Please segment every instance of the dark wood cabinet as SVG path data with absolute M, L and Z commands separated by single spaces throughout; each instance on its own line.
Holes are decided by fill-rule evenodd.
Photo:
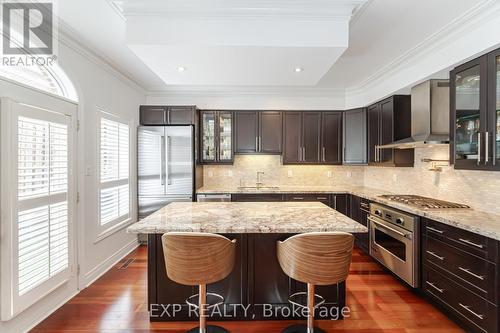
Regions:
M 322 112 L 321 131 L 321 164 L 332 164 L 337 165 L 342 164 L 342 112 Z
M 232 164 L 234 159 L 233 152 L 233 112 L 229 111 L 212 111 L 204 110 L 200 112 L 201 143 L 200 141 L 200 159 L 203 164 Z
M 367 108 L 368 116 L 368 156 L 370 165 L 405 167 L 412 167 L 414 163 L 414 149 L 384 149 L 379 147 L 411 136 L 411 97 L 408 95 L 394 95 Z
M 367 108 L 360 108 L 358 109 L 348 110 L 344 112 L 343 117 L 343 164 L 347 165 L 366 164 L 367 162 L 367 145 L 368 141 L 367 134 Z M 378 130 L 378 125 L 376 130 L 374 127 L 376 133 Z
M 349 195 L 347 194 L 333 194 L 332 197 L 332 208 L 333 208 L 339 212 L 347 216 L 349 216 L 350 208 L 350 204 Z
M 258 111 L 236 111 L 234 116 L 235 120 L 235 154 L 243 154 L 247 153 L 254 154 L 258 152 Z
M 302 112 L 283 112 L 283 151 L 282 158 L 283 164 L 297 164 L 301 163 L 302 159 Z
M 278 193 L 270 193 L 266 194 L 265 193 L 261 194 L 232 194 L 232 201 L 237 202 L 276 202 L 283 201 L 283 195 Z
M 301 193 L 297 194 L 287 194 L 283 197 L 285 201 L 308 202 L 320 202 L 330 207 L 332 205 L 331 198 L 330 194 L 324 194 Z
M 498 79 L 500 71 L 500 48 L 490 53 L 461 65 L 452 70 L 450 76 L 450 159 L 454 164 L 455 169 L 480 170 L 500 170 L 500 102 L 498 98 L 500 94 L 500 83 Z
M 283 164 L 342 164 L 342 112 L 327 112 L 305 111 L 303 112 L 284 112 L 283 119 Z
M 282 136 L 282 113 L 277 111 L 235 111 L 235 154 L 280 154 L 282 150 L 281 146 Z
M 500 277 L 498 264 L 500 248 L 498 242 L 492 239 L 428 219 L 422 217 L 421 224 L 421 251 L 422 269 L 421 288 L 426 296 L 439 305 L 444 311 L 468 330 L 472 332 L 499 332 L 499 326 L 500 320 L 498 310 Z
M 312 112 L 303 112 L 302 115 L 303 119 L 302 138 L 302 157 L 301 164 L 316 164 L 320 162 L 320 150 L 321 140 L 320 136 L 321 130 L 321 112 Z
M 350 199 L 350 218 L 367 227 L 368 227 L 368 218 L 370 206 L 370 202 L 368 199 L 362 198 L 351 194 Z M 366 253 L 369 253 L 369 233 L 358 233 L 354 234 L 356 246 Z
M 164 106 L 144 105 L 140 105 L 140 125 L 197 125 L 197 110 L 196 106 Z
M 276 111 L 263 111 L 259 113 L 259 152 L 267 154 L 281 154 L 282 150 L 282 112 Z

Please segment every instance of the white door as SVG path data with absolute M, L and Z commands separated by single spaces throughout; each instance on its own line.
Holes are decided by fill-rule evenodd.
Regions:
M 2 191 L 8 189 L 7 195 L 2 194 L 2 206 L 6 218 L 2 223 L 2 231 L 6 241 L 2 246 L 2 321 L 12 318 L 56 289 L 76 278 L 75 251 L 76 174 L 74 170 L 76 153 L 75 126 L 77 105 L 54 98 L 36 106 L 26 104 L 3 97 L 1 102 L 2 116 L 2 130 L 9 133 L 2 133 Z

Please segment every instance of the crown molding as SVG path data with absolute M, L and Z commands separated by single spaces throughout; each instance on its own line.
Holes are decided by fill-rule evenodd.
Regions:
M 431 54 L 437 49 L 454 41 L 456 37 L 462 35 L 468 30 L 493 18 L 497 18 L 500 12 L 500 2 L 497 0 L 487 0 L 478 4 L 455 19 L 411 49 L 406 52 L 380 69 L 358 84 L 350 87 L 346 87 L 346 94 L 361 94 L 372 87 L 376 86 L 382 81 L 386 80 L 397 72 L 413 63 L 417 60 Z
M 178 97 L 207 96 L 227 96 L 231 97 L 238 96 L 290 96 L 313 97 L 334 97 L 339 96 L 344 97 L 345 89 L 329 88 L 305 87 L 248 87 L 244 86 L 240 87 L 218 86 L 169 86 L 165 88 L 154 89 L 147 92 L 147 97 L 163 97 L 174 96 Z
M 59 29 L 58 34 L 58 41 L 79 54 L 83 57 L 123 82 L 141 94 L 146 94 L 147 90 L 140 84 L 132 78 L 132 75 L 120 69 L 119 66 L 110 59 L 102 54 L 101 52 L 89 45 L 84 45 L 75 38 L 79 34 L 62 20 L 59 19 L 58 26 Z

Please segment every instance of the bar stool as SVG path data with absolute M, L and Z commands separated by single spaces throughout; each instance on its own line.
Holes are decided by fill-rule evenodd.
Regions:
M 173 281 L 185 285 L 199 287 L 199 293 L 188 298 L 186 302 L 188 305 L 196 307 L 199 311 L 199 326 L 188 331 L 188 333 L 227 333 L 228 331 L 221 327 L 217 326 L 206 326 L 206 310 L 224 303 L 224 299 L 222 296 L 212 293 L 207 294 L 219 299 L 218 303 L 207 306 L 206 300 L 207 296 L 206 285 L 212 283 L 219 281 L 227 277 L 233 269 L 235 257 L 236 240 L 232 241 L 221 235 L 204 233 L 178 232 L 171 232 L 162 235 L 162 243 L 165 261 L 167 276 Z M 197 297 L 197 305 L 190 302 Z
M 314 290 L 316 285 L 332 285 L 343 281 L 347 278 L 351 261 L 353 248 L 353 237 L 350 233 L 336 232 L 313 232 L 293 236 L 282 242 L 277 241 L 277 254 L 280 265 L 284 272 L 291 278 L 301 282 L 307 283 L 307 305 L 298 304 L 293 298 L 296 296 L 306 294 L 304 292 L 292 294 L 289 299 L 289 303 L 308 309 L 307 316 L 307 325 L 293 325 L 285 329 L 283 333 L 324 333 L 323 330 L 314 327 L 314 309 L 324 303 L 324 299 L 320 295 L 316 295 Z M 315 298 L 320 300 L 315 306 Z

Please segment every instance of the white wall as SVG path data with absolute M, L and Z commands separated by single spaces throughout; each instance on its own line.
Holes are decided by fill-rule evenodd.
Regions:
M 92 282 L 119 260 L 138 245 L 137 236 L 126 233 L 124 228 L 97 242 L 98 229 L 97 212 L 97 197 L 98 171 L 96 167 L 98 162 L 97 141 L 99 119 L 97 106 L 132 121 L 131 135 L 133 139 L 131 147 L 131 193 L 134 197 L 132 206 L 132 215 L 135 219 L 136 196 L 136 167 L 135 139 L 139 105 L 145 103 L 145 93 L 131 81 L 121 75 L 92 54 L 67 41 L 59 44 L 58 61 L 74 84 L 79 95 L 79 110 L 80 130 L 78 136 L 78 190 L 80 194 L 80 202 L 78 206 L 77 230 L 78 254 L 80 261 L 79 287 L 82 289 Z M 0 332 L 24 332 L 44 318 L 74 295 L 78 287 L 76 281 L 62 286 L 10 321 L 0 323 Z M 35 93 L 24 87 L 0 80 L 0 96 L 23 96 L 27 101 Z M 0 274 L 9 274 L 7 271 Z M 85 174 L 87 168 L 89 173 Z

